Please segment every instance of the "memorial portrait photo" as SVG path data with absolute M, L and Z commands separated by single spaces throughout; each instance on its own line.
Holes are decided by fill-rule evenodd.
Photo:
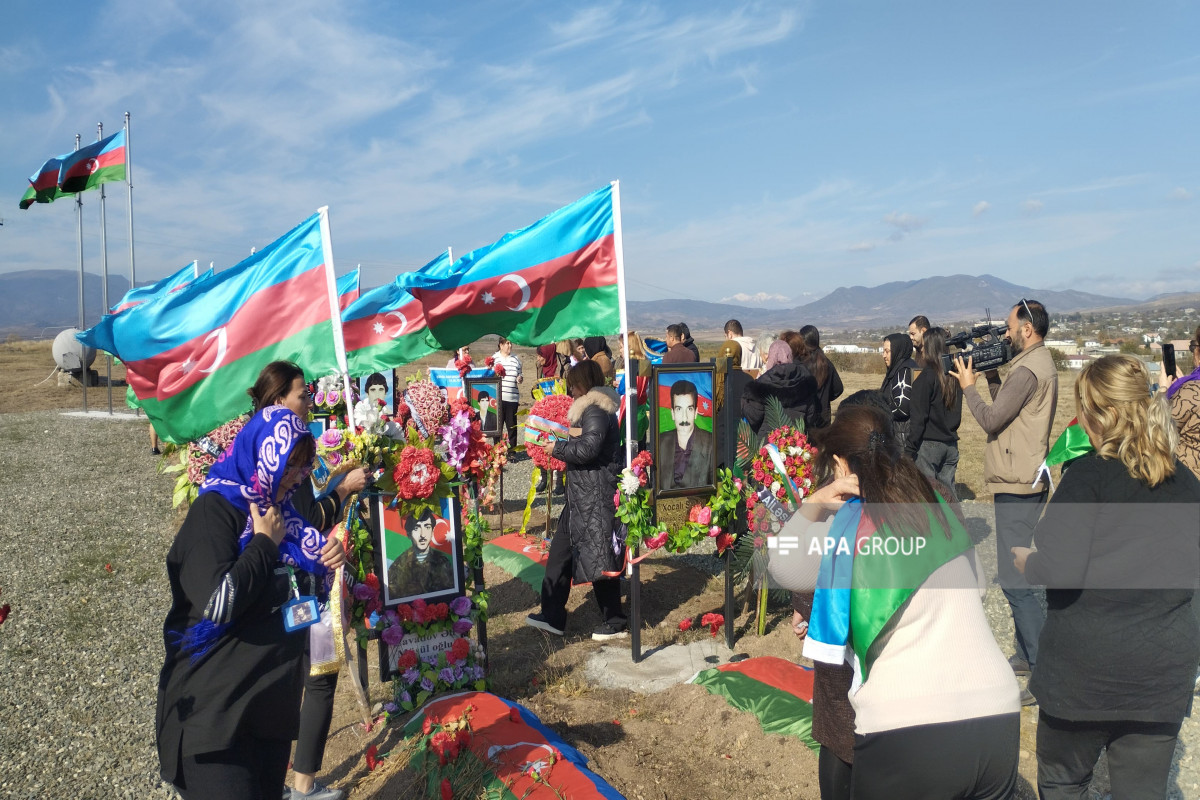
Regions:
M 378 549 L 377 572 L 382 586 L 385 606 L 393 606 L 420 598 L 425 600 L 446 599 L 463 593 L 461 541 L 455 524 L 458 514 L 452 499 L 444 499 L 439 513 L 428 509 L 418 514 L 401 516 L 397 511 L 384 508 L 382 501 L 377 506 L 382 520 L 381 545 Z
M 665 496 L 699 494 L 715 490 L 714 409 L 712 394 L 714 369 L 711 365 L 690 365 L 656 366 L 654 372 L 654 397 L 657 408 L 651 415 L 654 426 L 654 459 L 657 472 L 655 484 L 658 494 Z
M 383 401 L 384 413 L 390 414 L 394 413 L 393 392 L 393 371 L 389 370 L 385 372 L 375 372 L 368 376 L 359 379 L 359 387 L 360 397 L 374 401 Z
M 464 387 L 472 408 L 479 413 L 481 424 L 481 432 L 486 435 L 497 436 L 501 433 L 500 417 L 498 413 L 499 385 L 499 380 L 494 378 L 484 379 L 476 379 L 466 378 L 464 382 Z

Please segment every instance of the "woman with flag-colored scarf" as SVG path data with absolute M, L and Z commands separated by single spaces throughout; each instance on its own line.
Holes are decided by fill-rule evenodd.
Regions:
M 817 433 L 818 470 L 834 477 L 808 497 L 780 532 L 780 547 L 771 549 L 770 576 L 782 589 L 816 591 L 803 654 L 823 663 L 852 665 L 855 675 L 849 698 L 856 714 L 851 792 L 855 800 L 956 797 L 979 800 L 1009 798 L 1015 789 L 1019 748 L 1019 690 L 1011 669 L 997 646 L 981 603 L 987 585 L 969 536 L 958 516 L 903 452 L 886 413 L 872 406 L 840 408 L 831 426 Z M 783 536 L 800 539 L 783 553 Z
M 166 558 L 173 603 L 164 623 L 166 658 L 160 675 L 156 725 L 161 774 L 188 800 L 281 797 L 291 743 L 297 734 L 307 630 L 286 630 L 284 612 L 302 596 L 326 597 L 332 571 L 345 562 L 341 547 L 308 525 L 291 504 L 291 496 L 310 470 L 316 445 L 300 416 L 283 406 L 271 406 L 254 414 L 230 447 L 212 467 Z

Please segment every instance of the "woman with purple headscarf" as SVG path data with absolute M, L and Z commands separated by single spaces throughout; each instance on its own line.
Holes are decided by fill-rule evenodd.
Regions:
M 255 413 L 227 451 L 213 465 L 168 554 L 167 567 L 173 602 L 164 623 L 166 658 L 160 675 L 156 722 L 161 775 L 188 800 L 281 797 L 290 749 L 298 728 L 307 630 L 286 630 L 283 609 L 295 595 L 326 598 L 334 570 L 345 561 L 341 547 L 309 525 L 290 503 L 294 492 L 310 471 L 315 451 L 312 435 L 298 415 L 284 406 L 270 406 Z
M 1173 419 L 1179 432 L 1179 440 L 1175 456 L 1194 474 L 1200 479 L 1200 327 L 1198 327 L 1188 346 L 1196 369 L 1189 373 L 1172 381 L 1165 371 L 1165 365 L 1160 367 L 1159 388 L 1165 387 Z

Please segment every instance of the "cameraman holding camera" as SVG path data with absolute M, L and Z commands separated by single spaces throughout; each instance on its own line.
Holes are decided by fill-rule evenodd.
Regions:
M 1006 336 L 1013 354 L 1010 371 L 1002 385 L 997 370 L 985 372 L 993 403 L 985 403 L 977 391 L 973 358 L 956 357 L 954 375 L 958 380 L 970 411 L 987 435 L 984 476 L 985 484 L 994 494 L 999 582 L 1012 611 L 1016 634 L 1016 655 L 1009 661 L 1017 675 L 1029 675 L 1036 662 L 1038 641 L 1046 616 L 1037 596 L 1014 565 L 1011 547 L 1029 547 L 1049 490 L 1039 470 L 1047 455 L 1057 402 L 1058 380 L 1054 362 L 1043 342 L 1049 327 L 1049 317 L 1042 303 L 1023 299 L 1009 311 Z M 1029 705 L 1035 701 L 1027 690 L 1022 690 L 1022 704 Z

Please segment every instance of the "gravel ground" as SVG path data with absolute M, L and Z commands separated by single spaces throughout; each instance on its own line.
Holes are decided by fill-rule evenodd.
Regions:
M 171 478 L 154 473 L 155 459 L 147 451 L 144 425 L 63 417 L 55 411 L 0 415 L 0 486 L 11 505 L 0 528 L 0 603 L 11 603 L 12 611 L 0 634 L 0 798 L 169 798 L 177 796 L 158 780 L 153 725 L 157 673 L 162 663 L 161 625 L 169 599 L 163 563 L 179 519 L 170 505 Z M 1200 798 L 1200 722 L 1188 718 L 1181 733 L 1168 799 Z M 505 528 L 519 525 L 533 465 L 527 458 L 511 463 L 505 480 Z M 1001 648 L 1012 653 L 1012 622 L 999 589 L 992 586 L 985 605 Z M 981 540 L 991 535 L 992 511 L 988 503 L 965 503 L 973 534 Z M 1091 797 L 1107 798 L 1106 768 L 1102 758 Z M 979 547 L 986 570 L 995 571 L 994 539 Z M 544 495 L 540 495 L 528 530 L 535 532 L 544 520 Z M 698 553 L 683 556 L 707 571 L 713 559 Z

